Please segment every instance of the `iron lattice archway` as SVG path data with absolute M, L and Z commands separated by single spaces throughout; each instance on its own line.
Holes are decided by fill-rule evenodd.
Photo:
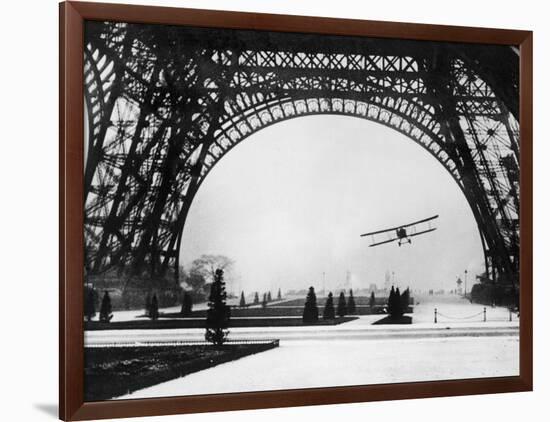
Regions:
M 85 174 L 85 267 L 89 277 L 115 270 L 129 278 L 142 276 L 154 281 L 172 272 L 177 276 L 179 248 L 186 216 L 197 189 L 212 167 L 236 144 L 267 125 L 302 115 L 327 113 L 351 115 L 371 120 L 396 129 L 427 149 L 450 172 L 466 196 L 478 224 L 486 256 L 487 276 L 493 280 L 516 282 L 518 273 L 519 213 L 518 55 L 509 47 L 467 45 L 325 36 L 321 46 L 314 35 L 201 29 L 90 22 L 86 26 L 85 71 L 85 93 L 88 116 L 88 141 Z

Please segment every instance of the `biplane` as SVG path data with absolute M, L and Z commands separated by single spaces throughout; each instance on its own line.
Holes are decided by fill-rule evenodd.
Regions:
M 436 230 L 436 227 L 432 227 L 432 221 L 438 218 L 440 216 L 436 215 L 431 217 L 410 223 L 403 225 L 382 230 L 362 234 L 359 236 L 364 237 L 371 236 L 372 244 L 368 247 L 372 247 L 397 241 L 399 246 L 405 243 L 411 244 L 411 238 L 417 236 L 431 232 Z M 387 233 L 387 240 L 377 240 L 376 238 L 384 234 Z M 420 225 L 420 231 L 417 229 Z

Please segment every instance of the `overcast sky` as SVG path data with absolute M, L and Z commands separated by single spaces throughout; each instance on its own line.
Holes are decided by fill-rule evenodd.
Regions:
M 473 274 L 482 271 L 483 256 L 480 238 L 472 213 L 461 191 L 442 165 L 421 147 L 402 135 L 379 124 L 356 118 L 339 116 L 309 116 L 279 123 L 258 132 L 234 148 L 210 172 L 194 199 L 184 230 L 180 261 L 186 265 L 202 254 L 224 254 L 235 261 L 235 279 L 229 287 L 233 290 L 301 289 L 313 285 L 321 289 L 324 271 L 327 290 L 343 284 L 349 270 L 352 288 L 367 287 L 371 282 L 383 287 L 385 271 L 393 272 L 399 285 L 415 289 L 454 288 L 457 276 L 467 268 L 470 287 Z M 413 238 L 411 243 L 400 247 L 395 243 L 369 248 L 370 239 L 358 237 L 362 233 L 407 223 L 439 213 L 435 232 Z

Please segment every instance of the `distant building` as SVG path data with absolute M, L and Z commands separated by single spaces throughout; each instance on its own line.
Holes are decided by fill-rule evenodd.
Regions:
M 369 291 L 372 292 L 377 292 L 378 289 L 376 284 L 375 283 L 371 283 L 369 286 Z
M 391 275 L 389 271 L 387 269 L 385 275 L 384 289 L 388 291 L 391 289 Z
M 344 286 L 346 290 L 349 290 L 351 287 L 351 273 L 348 269 L 346 272 L 345 286 Z
M 456 282 L 457 286 L 457 287 L 456 291 L 458 295 L 462 294 L 462 285 L 463 281 L 458 277 Z

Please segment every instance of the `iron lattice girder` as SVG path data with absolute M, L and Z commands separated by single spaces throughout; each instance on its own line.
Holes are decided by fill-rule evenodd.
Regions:
M 101 272 L 115 265 L 135 269 L 149 262 L 151 271 L 164 270 L 177 261 L 181 232 L 191 200 L 210 168 L 237 143 L 267 124 L 304 114 L 333 113 L 356 115 L 393 127 L 421 144 L 449 170 L 473 206 L 480 201 L 487 205 L 481 215 L 475 215 L 480 225 L 492 224 L 492 229 L 480 228 L 490 250 L 491 262 L 509 259 L 512 254 L 494 248 L 495 241 L 511 250 L 517 244 L 518 188 L 513 169 L 517 164 L 517 57 L 511 48 L 331 37 L 321 46 L 311 42 L 312 36 L 292 34 L 262 34 L 252 37 L 248 31 L 208 31 L 185 28 L 162 28 L 138 25 L 87 23 L 86 35 L 85 79 L 89 120 L 89 143 L 86 173 L 86 258 L 88 271 Z M 452 96 L 456 118 L 471 162 L 478 194 L 473 195 L 464 184 L 464 157 L 447 131 L 448 112 L 441 106 L 441 90 L 427 89 L 426 81 L 435 77 L 447 96 Z M 436 75 L 430 69 L 440 52 L 450 58 L 448 71 Z M 491 63 L 483 61 L 482 51 L 489 52 Z M 262 121 L 266 112 L 271 121 Z M 316 101 L 319 109 L 309 109 Z
M 218 151 L 213 151 L 214 158 L 207 164 L 208 170 L 225 152 L 224 150 L 229 148 L 238 141 L 242 137 L 247 136 L 247 133 L 251 133 L 257 130 L 252 122 L 248 122 L 244 125 L 240 125 L 240 123 L 244 118 L 240 117 L 240 119 L 229 123 L 229 127 L 237 127 L 238 129 L 233 132 L 238 132 L 236 136 L 228 135 L 229 129 L 224 129 L 223 140 L 221 141 L 217 141 L 214 149 Z M 442 151 L 445 151 L 444 139 L 437 138 L 436 134 L 432 133 L 430 137 L 430 144 L 426 145 L 431 151 L 430 145 L 434 144 L 431 140 L 435 139 L 439 139 L 435 144 L 440 146 L 435 155 L 444 165 L 449 166 L 447 161 L 451 159 L 451 157 L 445 154 L 447 159 L 443 159 L 440 155 Z M 462 184 L 461 177 L 453 168 L 449 169 L 454 176 L 460 186 Z M 280 119 L 292 117 L 296 113 L 296 109 L 288 115 L 282 115 L 286 113 L 281 113 Z M 439 124 L 438 123 L 432 123 L 430 130 Z M 304 109 L 303 114 L 313 114 Z M 409 133 L 404 133 L 414 139 L 416 138 Z M 328 112 L 333 112 L 338 111 L 331 108 Z M 259 118 L 255 115 L 252 115 L 258 122 Z M 239 126 L 245 126 L 246 130 L 242 130 Z M 271 115 L 270 120 L 277 120 Z M 227 143 L 227 138 L 231 139 L 233 140 Z M 423 141 L 420 139 L 415 139 L 420 143 Z M 283 106 L 277 105 L 277 107 L 286 108 Z M 340 112 L 343 112 L 342 107 L 340 107 Z M 261 109 L 257 112 L 261 113 Z M 434 119 L 430 122 L 435 122 Z M 429 117 L 433 119 L 434 116 Z M 236 115 L 240 115 L 237 112 Z

